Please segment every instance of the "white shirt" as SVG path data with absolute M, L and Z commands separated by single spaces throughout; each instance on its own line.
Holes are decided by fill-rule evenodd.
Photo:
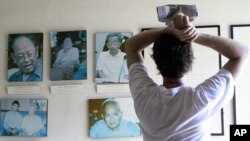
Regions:
M 62 67 L 74 67 L 74 65 L 79 64 L 79 52 L 78 48 L 73 47 L 71 48 L 66 52 L 64 52 L 64 49 L 59 50 L 58 55 L 55 62 L 54 66 L 57 68 Z
M 27 134 L 30 135 L 38 133 L 43 127 L 43 123 L 40 117 L 36 115 L 31 116 L 29 115 L 28 115 L 24 117 L 23 120 L 21 128 L 24 129 Z
M 4 128 L 6 129 L 11 128 L 15 128 L 19 129 L 21 126 L 22 121 L 22 117 L 20 113 L 18 112 L 10 111 L 5 114 L 4 123 Z
M 233 96 L 233 91 L 234 81 L 230 72 L 226 70 L 222 69 L 215 75 L 208 79 L 194 88 L 186 86 L 181 86 L 174 88 L 168 89 L 163 86 L 159 86 L 148 77 L 147 69 L 143 63 L 133 63 L 129 69 L 129 82 L 132 95 L 134 102 L 135 110 L 140 122 L 143 134 L 144 141 L 210 141 L 210 120 L 213 115 L 224 106 L 224 104 L 230 100 Z
M 110 51 L 101 52 L 99 56 L 98 57 L 97 63 L 96 70 L 100 70 L 103 71 L 104 76 L 103 79 L 102 77 L 103 81 L 112 82 L 128 82 L 128 77 L 127 79 L 128 72 L 126 60 L 125 55 L 125 53 L 124 53 L 119 50 L 118 54 L 114 56 L 113 56 L 108 52 Z

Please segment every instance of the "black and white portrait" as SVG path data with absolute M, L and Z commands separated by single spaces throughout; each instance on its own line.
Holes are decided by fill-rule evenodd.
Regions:
M 111 32 L 109 33 L 97 33 L 96 36 L 96 70 L 96 76 L 96 83 L 128 83 L 128 70 L 126 60 L 126 55 L 124 46 L 124 42 L 134 34 L 131 32 Z

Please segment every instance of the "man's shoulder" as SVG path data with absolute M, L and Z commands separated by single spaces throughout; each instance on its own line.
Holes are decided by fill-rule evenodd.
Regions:
M 124 120 L 123 120 L 121 125 L 120 123 L 121 128 L 119 129 L 123 129 L 121 131 L 129 133 L 133 135 L 134 136 L 139 136 L 140 134 L 140 127 L 139 126 L 136 122 Z
M 120 125 L 124 125 L 128 127 L 137 127 L 138 126 L 137 123 L 133 122 L 134 121 L 122 120 L 121 122 L 122 124 Z
M 147 68 L 145 63 L 143 62 L 134 62 L 134 63 L 130 65 L 129 70 L 139 69 L 144 68 L 142 69 L 147 71 Z
M 97 128 L 103 127 L 105 124 L 106 123 L 102 120 L 98 120 L 100 121 L 96 121 L 92 126 L 92 127 Z
M 5 116 L 9 115 L 13 112 L 11 111 L 9 111 L 5 113 Z
M 110 53 L 107 51 L 102 51 L 104 52 L 100 52 L 99 57 L 106 57 L 110 56 Z
M 121 51 L 116 55 L 123 57 L 126 56 L 126 53 L 125 53 Z
M 9 77 L 9 81 L 22 81 L 22 77 L 21 76 L 22 74 L 20 70 L 14 73 Z
M 110 55 L 109 51 L 103 51 L 99 53 L 101 54 L 99 55 Z
M 60 50 L 59 48 L 58 54 L 62 54 L 63 52 L 63 48 L 61 48 Z
M 36 75 L 41 79 L 43 78 L 41 78 L 42 76 L 42 69 L 43 67 L 41 62 L 36 62 L 34 73 Z
M 105 120 L 100 120 L 98 121 L 91 126 L 91 131 L 93 132 L 106 131 L 110 129 L 111 128 L 108 128 L 105 122 L 103 121 Z
M 78 51 L 80 50 L 76 47 L 72 47 L 71 50 L 74 51 Z

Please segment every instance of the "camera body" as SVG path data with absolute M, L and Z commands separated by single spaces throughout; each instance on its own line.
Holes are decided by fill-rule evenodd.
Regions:
M 157 6 L 158 21 L 159 20 L 161 22 L 165 22 L 167 26 L 168 25 L 172 23 L 171 17 L 177 12 L 179 12 L 183 13 L 188 16 L 190 21 L 192 21 L 198 16 L 198 12 L 197 11 L 196 5 L 186 5 L 172 4 L 168 4 L 170 5 Z

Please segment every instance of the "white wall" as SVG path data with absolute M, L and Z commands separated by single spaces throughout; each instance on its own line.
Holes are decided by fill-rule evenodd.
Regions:
M 32 97 L 43 97 L 48 98 L 49 102 L 48 121 L 48 137 L 44 138 L 30 138 L 0 137 L 1 141 L 83 141 L 89 141 L 93 140 L 88 137 L 87 108 L 87 100 L 91 98 L 108 97 L 112 96 L 117 97 L 123 97 L 130 96 L 130 93 L 112 94 L 97 94 L 95 90 L 94 78 L 93 74 L 94 68 L 94 34 L 98 32 L 127 31 L 131 31 L 135 34 L 140 32 L 141 28 L 150 27 L 165 26 L 157 21 L 156 6 L 167 4 L 197 4 L 199 16 L 195 21 L 195 25 L 212 25 L 217 24 L 221 25 L 221 35 L 229 38 L 229 24 L 239 24 L 250 23 L 250 19 L 247 13 L 250 13 L 249 5 L 250 1 L 246 0 L 237 1 L 233 0 L 159 0 L 0 0 L 0 55 L 2 59 L 0 59 L 0 98 L 10 97 L 31 97 L 26 95 L 7 95 L 6 87 L 13 85 L 31 85 L 35 83 L 8 83 L 6 79 L 7 74 L 6 70 L 7 66 L 7 38 L 9 33 L 36 32 L 44 32 L 44 75 L 43 82 L 34 84 L 41 86 L 42 90 L 41 95 L 33 95 Z M 88 67 L 88 80 L 84 81 L 51 82 L 49 78 L 49 31 L 80 30 L 87 29 Z M 51 95 L 49 89 L 49 85 L 58 85 L 61 84 L 81 84 L 89 88 L 84 93 L 65 95 Z M 225 136 L 212 136 L 213 141 L 229 141 L 229 126 L 232 122 L 232 106 L 230 102 L 224 109 L 225 132 Z M 141 141 L 143 138 L 117 138 L 115 139 L 99 139 L 103 141 Z

